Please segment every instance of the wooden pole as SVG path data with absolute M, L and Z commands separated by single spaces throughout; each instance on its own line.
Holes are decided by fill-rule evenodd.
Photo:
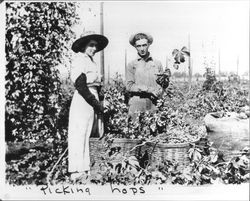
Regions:
M 127 50 L 125 48 L 125 80 L 127 77 Z
M 190 37 L 190 33 L 188 36 L 188 48 L 190 53 L 189 60 L 188 70 L 189 74 L 189 90 L 191 88 L 192 74 L 192 69 L 191 54 L 191 50 Z
M 93 130 L 96 130 L 94 129 L 96 126 L 97 133 L 99 137 L 102 137 L 104 133 L 103 126 L 104 121 L 103 120 L 103 115 L 98 115 L 97 121 L 93 126 Z M 100 53 L 100 64 L 102 79 L 104 86 L 106 81 L 105 78 L 104 61 L 104 51 L 103 49 Z M 104 35 L 104 25 L 103 8 L 103 4 L 105 3 L 101 2 L 100 5 L 100 34 L 103 35 Z
M 239 71 L 238 73 L 239 67 L 239 56 L 237 56 L 237 76 L 239 76 Z
M 186 82 L 186 76 L 187 68 L 186 70 L 187 67 L 185 65 L 184 74 L 184 82 Z
M 164 69 L 168 69 L 168 56 L 166 56 L 166 68 Z
M 104 2 L 101 2 L 100 5 L 100 34 L 103 35 L 104 35 L 104 23 L 103 10 L 103 6 Z M 104 50 L 100 52 L 100 64 L 102 79 L 103 79 L 103 83 L 105 83 L 105 77 L 104 62 Z
M 109 85 L 110 77 L 110 65 L 108 65 L 108 75 L 107 82 Z
M 220 50 L 219 48 L 218 61 L 218 67 L 219 73 L 218 71 L 219 77 L 219 82 L 221 80 L 221 76 L 220 65 Z

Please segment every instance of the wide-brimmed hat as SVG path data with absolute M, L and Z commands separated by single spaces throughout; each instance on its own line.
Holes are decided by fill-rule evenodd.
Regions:
M 75 41 L 72 45 L 72 50 L 77 53 L 81 51 L 82 47 L 86 46 L 90 40 L 95 40 L 97 43 L 97 48 L 96 52 L 103 50 L 108 44 L 109 41 L 108 40 L 105 36 L 98 34 L 92 31 L 88 31 L 88 32 L 83 33 L 80 38 Z
M 132 46 L 136 46 L 135 45 L 136 40 L 135 42 L 135 36 L 139 34 L 143 34 L 147 36 L 148 42 L 150 45 L 153 43 L 153 38 L 150 34 L 142 32 L 137 32 L 139 33 L 136 33 L 130 36 L 129 41 L 129 42 Z

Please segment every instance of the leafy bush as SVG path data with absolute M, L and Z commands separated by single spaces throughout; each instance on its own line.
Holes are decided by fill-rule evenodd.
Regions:
M 216 82 L 210 90 L 203 90 L 200 84 L 195 85 L 194 84 L 190 90 L 186 85 L 181 86 L 181 83 L 174 83 L 170 82 L 170 84 L 162 98 L 158 100 L 157 105 L 158 111 L 154 112 L 139 112 L 136 119 L 132 121 L 128 116 L 128 106 L 125 102 L 126 95 L 123 80 L 117 77 L 113 81 L 106 89 L 105 94 L 106 101 L 108 102 L 105 114 L 105 133 L 112 137 L 138 139 L 145 138 L 158 137 L 163 142 L 187 142 L 194 141 L 204 136 L 201 127 L 204 126 L 203 119 L 207 113 L 216 112 L 223 114 L 227 112 L 240 112 L 241 108 L 249 104 L 248 91 L 241 86 L 236 87 L 227 82 L 222 83 Z
M 206 70 L 205 75 L 206 79 L 203 84 L 203 86 L 202 86 L 204 90 L 211 90 L 213 86 L 216 82 L 217 80 L 216 81 L 215 71 L 213 71 L 211 67 L 206 67 Z
M 59 103 L 60 109 L 58 117 L 57 126 L 57 127 L 60 131 L 69 129 L 68 128 L 69 114 L 69 112 L 70 106 L 73 95 L 75 89 L 71 79 L 67 78 L 63 80 L 61 80 L 60 95 Z
M 229 184 L 248 182 L 250 178 L 249 171 L 249 160 L 248 158 L 250 149 L 246 148 L 242 151 L 242 155 L 231 159 L 230 161 L 225 161 L 223 158 L 223 153 L 212 147 L 212 143 L 205 138 L 201 138 L 201 140 L 194 144 L 190 144 L 189 154 L 190 164 L 181 168 L 178 163 L 169 160 L 159 161 L 159 164 L 150 164 L 145 167 L 141 166 L 138 157 L 132 156 L 125 157 L 118 152 L 113 152 L 113 154 L 105 156 L 105 160 L 102 164 L 102 169 L 99 171 L 88 180 L 90 182 L 99 184 L 112 183 L 128 185 L 129 184 L 139 184 L 143 185 L 152 184 L 170 184 L 193 185 L 197 185 L 212 184 L 218 182 Z
M 125 156 L 118 151 L 111 150 L 112 141 L 115 137 L 138 138 L 150 140 L 159 138 L 162 143 L 176 143 L 192 141 L 203 136 L 198 134 L 202 119 L 209 111 L 215 111 L 234 110 L 247 103 L 247 96 L 248 92 L 224 83 L 225 93 L 224 103 L 215 92 L 203 92 L 199 85 L 193 86 L 189 93 L 185 93 L 188 89 L 183 85 L 171 84 L 163 100 L 158 101 L 159 112 L 155 114 L 150 113 L 138 114 L 137 124 L 131 124 L 128 130 L 128 122 L 132 123 L 127 117 L 128 107 L 124 102 L 124 85 L 122 80 L 117 76 L 106 88 L 105 94 L 110 103 L 106 109 L 105 115 L 106 121 L 104 141 L 110 146 L 106 146 L 106 151 L 102 161 L 102 169 L 87 179 L 84 183 L 89 182 L 100 184 L 104 184 L 110 182 L 124 184 L 147 184 L 158 183 L 163 184 L 168 183 L 172 184 L 195 185 L 200 185 L 219 182 L 226 183 L 237 183 L 249 181 L 249 174 L 247 162 L 249 155 L 248 149 L 242 151 L 242 155 L 234 158 L 230 161 L 224 161 L 222 153 L 220 151 L 213 148 L 211 143 L 204 139 L 198 144 L 191 144 L 189 155 L 191 164 L 183 169 L 174 161 L 159 161 L 159 165 L 151 164 L 145 165 L 146 158 L 142 155 L 132 155 Z M 48 175 L 66 148 L 66 144 L 63 143 L 64 140 L 52 140 L 53 146 L 48 152 L 30 150 L 29 153 L 23 155 L 20 159 L 7 162 L 7 182 L 13 184 L 46 184 Z M 65 154 L 52 172 L 50 180 L 53 184 L 62 183 L 72 183 L 67 172 L 67 154 Z M 73 86 L 69 82 L 62 85 L 65 92 L 63 101 L 65 108 L 60 111 L 63 118 L 58 121 L 65 124 L 73 90 Z M 61 132 L 61 136 L 67 136 L 66 126 L 62 126 Z M 162 122 L 165 130 L 161 130 L 160 122 Z M 179 128 L 177 132 L 173 129 Z M 164 119 L 161 118 L 166 118 L 166 125 Z M 153 127 L 154 124 L 158 126 Z
M 249 170 L 250 172 L 249 159 L 250 152 L 249 148 L 244 148 L 241 155 L 233 158 L 226 162 L 223 157 L 223 153 L 213 147 L 211 142 L 209 142 L 206 138 L 202 138 L 199 142 L 190 144 L 189 155 L 190 162 L 187 166 L 182 167 L 174 161 L 166 160 L 159 160 L 159 163 L 155 164 L 150 163 L 143 167 L 140 162 L 141 158 L 136 155 L 130 155 L 126 156 L 117 151 L 111 150 L 111 147 L 108 146 L 100 164 L 100 170 L 96 171 L 89 177 L 81 181 L 77 181 L 77 183 L 89 183 L 102 184 L 111 183 L 128 185 L 129 184 L 139 184 L 143 185 L 152 184 L 170 184 L 193 185 L 200 185 L 217 183 L 232 184 L 239 184 L 243 182 L 249 182 L 250 177 Z M 56 145 L 53 150 L 46 152 L 30 150 L 28 154 L 24 155 L 21 160 L 13 161 L 15 160 L 10 161 L 7 166 L 7 182 L 11 184 L 21 185 L 34 184 L 38 185 L 47 184 L 47 182 L 52 182 L 52 184 L 65 183 L 75 183 L 70 180 L 67 170 L 67 158 L 65 154 L 52 173 L 52 177 L 48 180 L 48 176 L 56 162 L 61 155 L 63 147 L 58 141 Z
M 51 148 L 45 149 L 31 149 L 26 153 L 22 155 L 20 154 L 19 158 L 14 160 L 7 161 L 6 168 L 6 182 L 10 184 L 23 185 L 34 185 L 32 184 L 38 185 L 47 184 L 47 178 L 49 173 L 52 169 L 58 159 L 66 148 L 66 144 L 61 140 L 53 140 Z M 59 170 L 56 174 L 58 175 L 53 175 L 56 181 L 58 181 L 67 179 L 67 160 L 65 156 L 61 163 L 58 166 Z M 61 171 L 63 174 L 60 175 Z
M 76 3 L 56 2 L 6 2 L 6 44 L 5 48 L 6 52 L 7 67 L 6 80 L 6 140 L 11 139 L 11 135 L 16 140 L 37 140 L 42 138 L 46 139 L 50 135 L 54 136 L 57 132 L 57 121 L 59 117 L 60 109 L 59 103 L 61 98 L 60 81 L 56 67 L 58 64 L 63 62 L 64 56 L 64 52 L 68 50 L 68 43 L 73 39 L 73 33 L 70 28 L 78 19 L 75 13 Z
M 109 133 L 116 134 L 118 138 L 119 137 L 125 137 L 127 133 L 128 117 L 128 107 L 125 103 L 125 92 L 126 90 L 125 85 L 120 75 L 116 73 L 116 76 L 111 80 L 109 84 L 105 86 L 104 90 L 105 98 L 105 102 L 104 102 L 106 109 L 105 108 L 104 120 L 105 124 L 104 125 L 104 132 Z

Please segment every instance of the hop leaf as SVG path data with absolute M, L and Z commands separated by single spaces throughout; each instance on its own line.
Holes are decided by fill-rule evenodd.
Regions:
M 179 50 L 178 49 L 174 49 L 172 53 L 172 56 L 175 57 L 179 52 Z
M 181 50 L 181 52 L 185 54 L 186 56 L 190 56 L 190 53 L 188 49 L 186 49 L 188 48 L 184 46 Z
M 179 68 L 179 64 L 178 63 L 174 63 L 173 66 L 177 71 Z
M 185 56 L 190 56 L 190 53 L 186 47 L 184 46 L 181 50 L 175 49 L 173 50 L 172 55 L 174 58 L 175 62 L 173 67 L 176 69 L 180 68 L 179 67 L 179 65 L 177 64 L 184 63 L 185 61 Z

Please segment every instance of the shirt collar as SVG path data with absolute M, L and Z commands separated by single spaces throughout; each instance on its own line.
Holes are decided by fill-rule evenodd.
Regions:
M 143 60 L 147 62 L 147 61 L 152 60 L 153 60 L 152 55 L 149 53 L 148 57 L 144 59 L 141 57 L 139 56 L 141 55 L 137 55 L 137 59 L 138 61 Z
M 85 57 L 89 59 L 93 62 L 94 60 L 93 61 L 93 57 L 88 56 L 86 53 L 82 53 L 84 56 Z

